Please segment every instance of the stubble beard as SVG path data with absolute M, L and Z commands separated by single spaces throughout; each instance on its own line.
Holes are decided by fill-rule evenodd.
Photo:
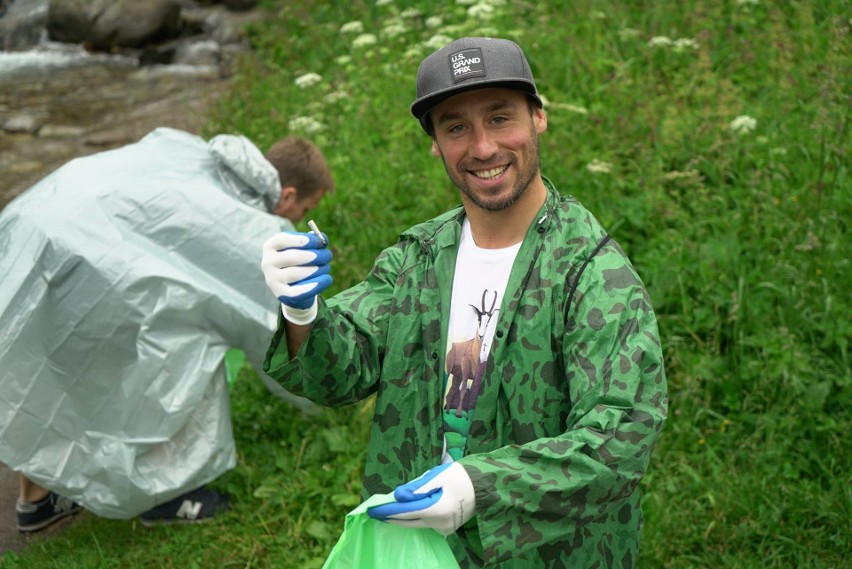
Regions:
M 526 165 L 523 171 L 519 171 L 511 192 L 509 195 L 496 199 L 486 199 L 489 197 L 478 194 L 471 189 L 464 178 L 464 174 L 459 174 L 452 170 L 442 155 L 442 161 L 448 176 L 466 198 L 476 206 L 484 210 L 493 212 L 505 210 L 515 204 L 527 190 L 539 171 L 540 165 L 539 148 L 537 136 L 533 135 L 532 140 L 532 148 L 530 152 L 526 149 L 522 152 Z M 510 162 L 511 168 L 516 162 Z

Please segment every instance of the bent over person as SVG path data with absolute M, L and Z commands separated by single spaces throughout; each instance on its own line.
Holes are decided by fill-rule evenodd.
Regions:
M 224 361 L 229 348 L 239 348 L 259 371 L 267 342 L 275 327 L 279 304 L 271 298 L 256 268 L 256 253 L 270 233 L 289 229 L 335 187 L 324 156 L 310 141 L 290 136 L 272 145 L 265 155 L 244 136 L 221 134 L 207 141 L 184 131 L 160 127 L 134 144 L 72 160 L 13 200 L 0 215 L 0 460 L 21 474 L 16 526 L 22 531 L 37 531 L 82 507 L 110 519 L 139 516 L 143 525 L 204 520 L 227 508 L 227 497 L 205 486 L 236 464 Z M 273 393 L 303 409 L 312 404 L 285 391 L 269 378 L 263 378 Z
M 362 489 L 365 496 L 394 491 L 395 501 L 368 510 L 371 517 L 398 525 L 433 528 L 445 535 L 462 567 L 539 568 L 635 567 L 642 521 L 638 487 L 667 414 L 667 391 L 656 319 L 646 290 L 621 248 L 575 198 L 564 196 L 540 173 L 538 137 L 547 130 L 547 118 L 526 58 L 519 46 L 508 40 L 470 37 L 457 40 L 428 56 L 419 66 L 412 112 L 430 137 L 433 151 L 460 192 L 462 206 L 404 231 L 397 243 L 381 252 L 366 280 L 326 301 L 316 296 L 330 285 L 331 258 L 324 235 L 279 232 L 264 245 L 263 269 L 267 283 L 283 307 L 263 368 L 286 389 L 326 406 L 344 405 L 377 395 Z

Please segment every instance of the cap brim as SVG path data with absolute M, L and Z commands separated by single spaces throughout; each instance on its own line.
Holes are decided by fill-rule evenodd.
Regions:
M 519 79 L 515 80 L 511 79 L 502 78 L 491 81 L 479 81 L 466 85 L 455 85 L 449 88 L 431 94 L 414 101 L 411 106 L 411 113 L 422 123 L 424 118 L 432 109 L 445 100 L 451 97 L 464 92 L 472 90 L 490 88 L 497 88 L 501 87 L 513 89 L 523 92 L 533 97 L 541 107 L 544 105 L 537 93 L 535 86 L 525 79 Z

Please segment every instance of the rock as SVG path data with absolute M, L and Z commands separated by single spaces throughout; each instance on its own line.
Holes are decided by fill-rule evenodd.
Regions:
M 218 65 L 220 60 L 221 48 L 217 42 L 209 40 L 195 42 L 182 44 L 178 49 L 173 61 L 174 64 L 195 65 L 208 65 L 213 66 Z
M 136 140 L 135 133 L 119 128 L 94 133 L 84 138 L 83 142 L 86 146 L 105 147 L 115 147 L 130 143 Z
M 69 125 L 55 125 L 47 124 L 42 126 L 38 133 L 40 138 L 68 138 L 79 137 L 85 134 L 85 128 Z
M 18 161 L 8 167 L 9 172 L 13 174 L 27 174 L 41 172 L 44 168 L 44 163 L 37 161 Z
M 2 128 L 5 132 L 12 133 L 23 133 L 32 134 L 37 132 L 41 124 L 36 118 L 28 114 L 19 114 L 9 117 L 4 123 Z
M 136 0 L 113 0 L 108 7 L 98 18 L 94 26 L 93 44 L 102 48 L 125 47 L 140 47 L 146 44 L 176 37 L 180 18 L 180 5 L 174 0 L 147 0 L 143 3 Z
M 81 43 L 88 40 L 92 34 L 94 16 L 90 15 L 94 11 L 102 7 L 106 0 L 49 0 L 46 27 L 49 38 L 55 41 L 69 43 Z
M 19 0 L 11 3 L 0 0 L 0 50 L 7 51 L 17 51 L 26 49 L 38 44 L 42 37 L 47 20 L 47 0 Z
M 208 10 L 197 5 L 184 5 L 181 10 L 180 21 L 181 36 L 185 37 L 204 34 L 206 33 L 205 22 Z
M 179 27 L 181 6 L 177 0 L 147 0 L 143 2 L 136 0 L 49 0 L 47 24 L 49 37 L 57 41 L 72 43 L 84 43 L 97 49 L 108 50 L 119 48 L 137 48 L 148 44 L 177 37 Z
M 263 12 L 258 11 L 237 13 L 218 10 L 220 11 L 213 10 L 208 15 L 205 21 L 205 26 L 208 31 L 209 37 L 223 45 L 237 43 L 241 43 L 245 36 L 245 28 L 247 24 L 262 19 L 264 16 Z
M 178 40 L 167 42 L 144 47 L 138 57 L 140 66 L 153 65 L 167 65 L 173 63 L 178 47 Z

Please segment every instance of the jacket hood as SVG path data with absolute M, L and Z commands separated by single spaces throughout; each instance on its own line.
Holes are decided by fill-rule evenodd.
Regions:
M 218 171 L 225 189 L 236 197 L 257 209 L 271 213 L 275 208 L 280 198 L 280 181 L 277 171 L 258 148 L 243 135 L 218 135 L 211 139 L 208 145 L 214 157 Z

